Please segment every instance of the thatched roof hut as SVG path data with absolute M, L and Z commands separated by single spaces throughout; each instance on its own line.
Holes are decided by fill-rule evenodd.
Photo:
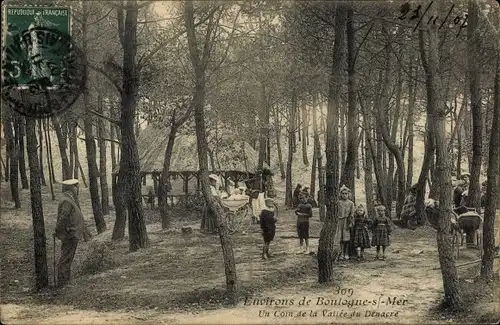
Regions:
M 247 142 L 241 141 L 232 141 L 226 140 L 217 147 L 209 144 L 209 149 L 212 153 L 208 158 L 210 172 L 219 172 L 229 174 L 244 174 L 248 175 L 255 174 L 258 168 L 258 153 Z M 160 175 L 163 169 L 165 150 L 168 140 L 168 130 L 149 126 L 140 132 L 137 142 L 141 175 L 150 174 L 154 176 Z M 192 135 L 178 135 L 175 140 L 172 153 L 170 168 L 170 175 L 181 174 L 196 174 L 199 169 L 197 143 L 196 136 Z M 265 168 L 270 168 L 266 164 Z M 117 168 L 114 172 L 119 172 Z

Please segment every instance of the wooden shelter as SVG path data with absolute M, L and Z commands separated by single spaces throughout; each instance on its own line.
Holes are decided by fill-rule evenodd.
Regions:
M 238 187 L 238 183 L 255 178 L 258 167 L 258 153 L 245 141 L 225 139 L 216 146 L 209 144 L 208 160 L 209 164 L 209 172 L 219 175 L 227 189 L 229 177 Z M 197 143 L 196 135 L 178 135 L 175 140 L 172 152 L 169 174 L 170 188 L 168 195 L 170 202 L 174 198 L 188 197 L 197 193 L 200 187 L 198 176 L 199 169 Z M 157 193 L 157 187 L 163 168 L 166 147 L 168 140 L 168 129 L 149 126 L 140 132 L 137 142 L 140 165 L 140 172 L 144 183 L 149 174 L 154 180 L 155 193 Z M 118 174 L 119 166 L 114 170 L 114 174 Z M 264 168 L 269 169 L 266 163 Z M 182 182 L 182 191 L 180 184 Z

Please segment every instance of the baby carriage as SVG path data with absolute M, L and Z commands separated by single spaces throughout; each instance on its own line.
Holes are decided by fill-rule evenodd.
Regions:
M 467 246 L 470 245 L 480 249 L 482 248 L 482 235 L 483 217 L 473 208 L 462 207 L 457 208 L 453 210 L 458 216 L 457 221 L 459 228 L 462 232 L 462 236 L 461 245 L 463 244 L 465 236 Z
M 250 207 L 248 198 L 243 197 L 237 200 L 233 199 L 222 199 L 221 204 L 225 211 L 225 218 L 226 224 L 230 232 L 234 232 L 243 231 L 247 230 L 251 223 L 250 212 Z

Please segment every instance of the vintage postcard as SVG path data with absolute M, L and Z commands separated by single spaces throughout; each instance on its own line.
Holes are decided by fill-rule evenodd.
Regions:
M 6 0 L 2 4 L 2 87 L 0 135 L 0 290 L 1 324 L 498 324 L 500 314 L 500 0 L 392 1 L 205 0 L 147 1 Z

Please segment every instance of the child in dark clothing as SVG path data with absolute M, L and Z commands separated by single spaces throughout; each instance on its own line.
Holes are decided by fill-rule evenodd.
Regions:
M 260 214 L 260 226 L 262 230 L 263 240 L 264 238 L 264 243 L 262 255 L 262 258 L 267 260 L 270 256 L 269 252 L 269 248 L 270 242 L 274 239 L 277 219 L 276 220 L 275 214 L 273 200 L 267 198 L 265 201 L 266 206 L 262 210 Z
M 300 203 L 297 208 L 295 212 L 297 216 L 297 231 L 300 242 L 300 252 L 306 254 L 310 254 L 309 247 L 309 220 L 312 216 L 312 206 L 307 202 L 307 198 L 301 194 L 300 199 Z M 305 249 L 306 250 L 302 251 L 303 244 L 305 240 Z
M 368 230 L 369 221 L 368 221 L 363 205 L 359 205 L 356 210 L 354 216 L 354 246 L 356 249 L 357 256 L 359 260 L 364 258 L 364 248 L 371 248 Z

